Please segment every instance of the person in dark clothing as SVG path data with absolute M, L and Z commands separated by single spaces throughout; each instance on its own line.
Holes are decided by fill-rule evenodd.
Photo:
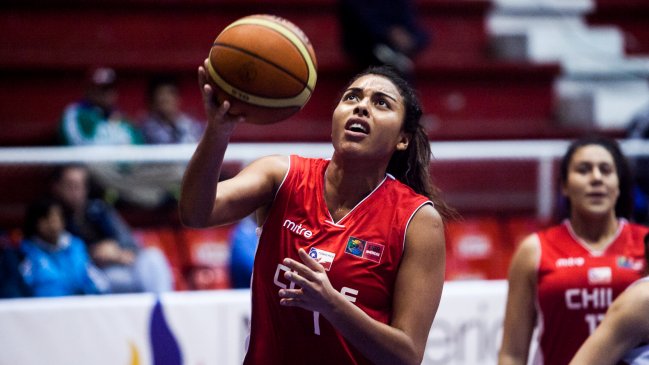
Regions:
M 338 8 L 343 48 L 347 54 L 356 64 L 360 71 L 368 66 L 389 65 L 398 70 L 403 76 L 410 77 L 414 67 L 412 58 L 429 44 L 431 38 L 429 33 L 418 24 L 413 2 L 409 0 L 339 0 Z

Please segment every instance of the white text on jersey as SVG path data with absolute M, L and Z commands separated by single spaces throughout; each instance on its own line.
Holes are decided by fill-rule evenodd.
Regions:
M 305 227 L 302 227 L 301 223 L 297 224 L 288 219 L 286 219 L 283 224 L 283 227 L 287 229 L 292 232 L 302 236 L 306 238 L 311 238 L 313 235 L 312 231 L 311 231 Z

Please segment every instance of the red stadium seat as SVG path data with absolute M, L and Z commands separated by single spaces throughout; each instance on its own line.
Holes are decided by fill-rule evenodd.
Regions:
M 172 273 L 174 277 L 174 290 L 188 290 L 188 285 L 183 273 L 183 267 L 184 259 L 182 258 L 180 249 L 176 239 L 176 233 L 171 228 L 148 228 L 134 229 L 133 234 L 142 247 L 154 247 L 160 249 L 165 255 L 171 267 Z
M 507 270 L 507 259 L 511 254 L 511 247 L 505 243 L 502 227 L 498 219 L 490 217 L 480 218 L 467 218 L 462 221 L 449 222 L 447 226 L 447 269 L 446 280 L 475 279 L 505 279 Z
M 181 246 L 185 252 L 185 274 L 191 289 L 225 289 L 230 288 L 229 265 L 230 261 L 229 244 L 229 237 L 232 226 L 226 226 L 204 229 L 193 229 L 185 228 L 181 230 L 181 238 L 182 242 Z
M 526 236 L 539 230 L 544 228 L 546 225 L 534 216 L 513 216 L 506 219 L 504 223 L 504 227 L 508 244 L 516 248 Z

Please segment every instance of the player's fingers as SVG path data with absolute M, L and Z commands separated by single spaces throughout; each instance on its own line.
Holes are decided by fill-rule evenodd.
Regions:
M 302 262 L 308 267 L 312 270 L 317 272 L 321 272 L 324 270 L 323 266 L 319 263 L 312 257 L 308 254 L 306 252 L 304 249 L 301 248 L 298 250 L 298 254 Z
M 284 298 L 280 300 L 280 305 L 290 307 L 298 307 L 306 309 L 308 309 L 305 304 L 301 300 L 294 298 Z
M 298 298 L 302 296 L 303 294 L 302 289 L 280 289 L 278 293 L 281 299 L 282 298 Z
M 306 278 L 302 276 L 295 272 L 285 272 L 284 277 L 288 280 L 294 283 L 298 286 L 302 288 L 309 288 L 313 285 Z
M 316 280 L 316 273 L 306 265 L 299 262 L 289 258 L 283 260 L 283 264 L 289 267 L 299 275 L 303 277 L 308 280 Z
M 204 84 L 208 83 L 207 66 L 207 60 L 205 60 L 203 64 L 198 67 L 198 72 L 197 70 L 198 76 L 198 80 L 199 86 L 202 90 Z

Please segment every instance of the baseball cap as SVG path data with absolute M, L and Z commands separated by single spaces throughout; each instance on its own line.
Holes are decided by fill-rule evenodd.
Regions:
M 114 86 L 116 82 L 116 73 L 113 68 L 105 67 L 97 67 L 90 70 L 88 77 L 88 81 L 90 85 L 102 88 L 110 88 Z

